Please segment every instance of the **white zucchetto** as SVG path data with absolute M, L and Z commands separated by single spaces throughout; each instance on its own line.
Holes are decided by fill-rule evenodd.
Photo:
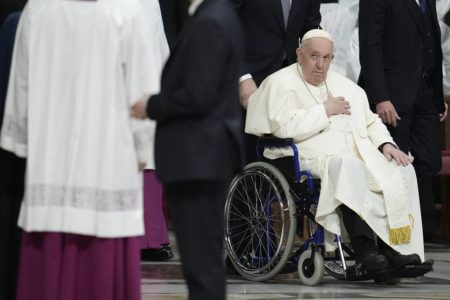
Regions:
M 313 38 L 325 38 L 332 42 L 333 42 L 333 40 L 330 34 L 327 32 L 321 29 L 312 29 L 305 33 L 303 37 L 300 39 L 299 40 L 299 45 L 300 43 Z

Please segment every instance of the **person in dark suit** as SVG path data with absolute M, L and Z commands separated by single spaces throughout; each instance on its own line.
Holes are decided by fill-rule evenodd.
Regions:
M 240 87 L 241 93 L 241 102 L 245 108 L 248 97 L 267 76 L 296 61 L 296 56 L 295 51 L 298 46 L 298 39 L 311 29 L 318 28 L 321 20 L 320 11 L 320 0 L 231 0 L 239 14 L 243 26 L 246 44 L 245 61 L 244 67 L 241 72 L 241 76 L 246 76 L 241 79 Z
M 164 26 L 165 31 L 168 43 L 171 49 L 176 39 L 179 35 L 188 16 L 189 0 L 159 0 Z
M 241 116 L 238 95 L 238 81 L 243 52 L 243 39 L 239 19 L 228 0 L 195 0 L 190 7 L 191 16 L 181 36 L 177 39 L 170 57 L 163 71 L 160 93 L 138 103 L 133 109 L 133 116 L 140 118 L 148 116 L 158 122 L 155 139 L 155 155 L 156 173 L 163 184 L 170 206 L 177 241 L 183 265 L 184 275 L 189 288 L 189 299 L 208 300 L 216 300 L 225 299 L 225 269 L 223 263 L 223 212 L 226 194 L 231 178 L 241 168 L 243 157 L 241 135 Z
M 15 299 L 16 281 L 20 249 L 20 230 L 17 225 L 17 221 L 24 191 L 25 159 L 16 156 L 10 152 L 0 149 L 0 245 L 0 285 L 0 299 L 10 300 Z M 7 17 L 3 25 L 0 30 L 0 131 L 2 126 L 9 75 L 16 31 L 21 13 L 15 12 Z
M 230 0 L 234 6 L 239 15 L 243 26 L 246 46 L 243 67 L 240 74 L 239 85 L 239 90 L 241 105 L 246 109 L 249 96 L 253 93 L 264 79 L 271 74 L 296 61 L 295 51 L 298 46 L 298 39 L 311 29 L 320 28 L 321 17 L 320 12 L 320 0 Z M 250 135 L 245 135 L 246 153 L 247 162 L 257 161 L 255 148 L 256 138 Z
M 414 157 L 414 164 L 418 181 L 424 233 L 426 240 L 436 227 L 436 217 L 432 183 L 433 178 L 441 169 L 441 139 L 440 122 L 446 117 L 447 107 L 443 101 L 442 70 L 442 53 L 439 26 L 436 11 L 435 0 L 360 0 L 359 23 L 360 52 L 361 72 L 359 82 L 368 95 L 369 101 L 388 128 L 399 148 L 406 153 L 410 152 Z

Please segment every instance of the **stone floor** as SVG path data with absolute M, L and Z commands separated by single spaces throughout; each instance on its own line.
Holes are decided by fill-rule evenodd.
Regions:
M 405 279 L 396 286 L 391 286 L 376 284 L 372 281 L 360 282 L 352 282 L 340 281 L 326 275 L 320 285 L 312 287 L 303 285 L 299 282 L 298 274 L 279 275 L 269 282 L 254 282 L 248 281 L 237 275 L 229 276 L 227 283 L 227 300 L 263 300 L 270 299 L 283 300 L 306 299 L 409 299 L 450 299 L 450 245 L 426 244 L 426 258 L 435 260 L 434 271 L 416 279 Z M 142 262 L 142 300 L 180 300 L 187 299 L 187 289 L 181 271 L 181 263 L 175 249 L 175 256 L 170 262 Z

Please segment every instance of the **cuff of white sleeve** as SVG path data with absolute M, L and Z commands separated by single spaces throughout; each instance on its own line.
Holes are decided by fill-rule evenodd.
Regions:
M 246 74 L 242 76 L 239 78 L 239 84 L 245 80 L 253 78 L 251 75 L 252 74 Z

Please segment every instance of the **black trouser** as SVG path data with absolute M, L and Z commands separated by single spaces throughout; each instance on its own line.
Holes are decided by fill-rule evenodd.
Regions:
M 0 299 L 11 300 L 15 299 L 16 289 L 16 283 L 18 266 L 20 249 L 20 241 L 21 231 L 17 225 L 17 221 L 22 200 L 24 189 L 25 160 L 17 157 L 13 154 L 0 149 L 0 243 Z
M 423 227 L 423 232 L 426 235 L 434 232 L 437 226 L 435 204 L 435 197 L 432 183 L 436 175 L 441 168 L 441 132 L 438 109 L 437 110 L 431 85 L 424 80 L 421 92 L 413 107 L 408 112 L 398 112 L 401 118 L 398 122 L 396 127 L 388 126 L 388 129 L 400 149 L 406 153 L 410 151 L 414 158 L 413 165 L 417 175 Z
M 363 219 L 359 216 L 351 209 L 344 205 L 340 205 L 339 207 L 344 225 L 348 233 L 355 255 L 357 259 L 364 255 L 366 251 L 374 250 L 376 246 L 375 245 L 374 234 L 372 230 Z
M 184 275 L 189 289 L 189 300 L 224 300 L 226 295 L 225 280 L 226 280 L 223 259 L 224 217 L 224 204 L 229 181 L 193 181 L 191 182 L 174 183 L 164 185 L 165 192 L 169 203 L 177 241 L 182 262 Z

